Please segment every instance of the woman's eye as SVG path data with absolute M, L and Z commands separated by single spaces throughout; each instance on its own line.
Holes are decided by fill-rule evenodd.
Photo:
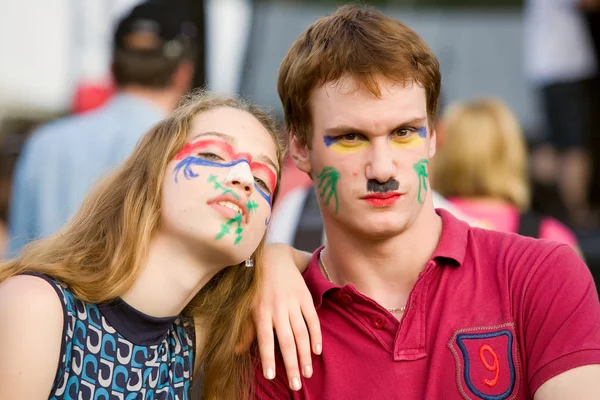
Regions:
M 268 186 L 262 179 L 255 177 L 254 179 L 256 184 L 263 190 L 269 193 L 270 195 L 270 190 Z
M 213 153 L 207 152 L 200 152 L 202 153 L 198 153 L 198 156 L 207 160 L 214 161 L 223 161 L 225 160 L 221 157 Z

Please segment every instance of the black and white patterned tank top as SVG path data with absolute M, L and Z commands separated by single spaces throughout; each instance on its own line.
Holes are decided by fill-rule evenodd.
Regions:
M 64 325 L 61 355 L 55 380 L 49 399 L 98 400 L 178 400 L 189 399 L 193 373 L 195 336 L 192 319 L 183 317 L 155 318 L 142 313 L 120 300 L 110 304 L 97 305 L 84 302 L 74 297 L 67 287 L 52 279 L 39 274 L 31 274 L 43 278 L 53 286 L 62 302 L 64 313 Z

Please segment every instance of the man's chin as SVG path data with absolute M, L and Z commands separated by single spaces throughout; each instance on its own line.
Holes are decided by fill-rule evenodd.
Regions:
M 404 231 L 404 225 L 399 223 L 399 221 L 381 220 L 378 218 L 374 218 L 361 224 L 355 224 L 351 229 L 355 235 L 359 236 L 367 240 L 372 240 L 376 241 L 385 240 L 398 236 Z

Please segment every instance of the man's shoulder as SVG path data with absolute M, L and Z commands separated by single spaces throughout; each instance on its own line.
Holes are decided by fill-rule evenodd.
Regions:
M 38 127 L 31 135 L 28 140 L 27 144 L 29 148 L 45 147 L 54 144 L 58 145 L 69 139 L 74 135 L 80 137 L 89 132 L 89 128 L 98 124 L 99 118 L 94 112 L 87 115 L 72 115 L 63 117 L 46 123 Z
M 559 264 L 570 270 L 570 265 L 584 263 L 574 250 L 565 244 L 543 239 L 527 237 L 514 233 L 503 232 L 471 227 L 468 248 L 468 252 L 478 265 L 483 267 L 496 268 L 504 267 L 512 275 L 519 272 L 527 274 L 539 269 L 552 268 Z

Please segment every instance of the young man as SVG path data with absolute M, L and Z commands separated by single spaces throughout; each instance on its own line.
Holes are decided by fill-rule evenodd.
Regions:
M 311 379 L 286 378 L 279 358 L 275 381 L 258 377 L 256 399 L 545 399 L 600 398 L 600 305 L 589 269 L 568 246 L 471 227 L 443 210 L 434 210 L 427 166 L 435 153 L 436 135 L 432 128 L 441 82 L 438 61 L 420 37 L 405 25 L 369 8 L 346 6 L 310 26 L 292 46 L 281 65 L 278 87 L 290 133 L 291 155 L 297 167 L 312 177 L 319 199 L 327 240 L 326 248 L 315 251 L 304 275 L 320 317 L 323 340 L 323 355 L 314 358 Z
M 26 244 L 38 238 L 47 236 L 59 230 L 72 216 L 96 181 L 127 157 L 141 136 L 173 108 L 190 88 L 194 77 L 194 56 L 197 33 L 195 27 L 187 18 L 184 11 L 173 5 L 156 2 L 144 2 L 133 8 L 117 25 L 114 40 L 112 73 L 118 89 L 117 95 L 99 109 L 80 115 L 70 116 L 50 123 L 35 131 L 24 147 L 15 169 L 9 219 L 10 252 L 13 257 Z

